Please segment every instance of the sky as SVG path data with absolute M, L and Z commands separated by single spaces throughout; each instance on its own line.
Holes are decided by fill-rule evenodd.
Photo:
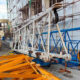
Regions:
M 7 19 L 7 6 L 6 3 L 7 5 L 6 0 L 0 0 L 0 19 Z

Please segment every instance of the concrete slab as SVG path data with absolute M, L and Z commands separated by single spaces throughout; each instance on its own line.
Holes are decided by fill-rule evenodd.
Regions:
M 0 56 L 1 56 L 9 52 L 10 50 L 8 46 L 3 43 L 2 42 L 2 46 L 0 50 Z
M 72 69 L 70 68 L 66 68 L 72 72 L 70 73 L 59 73 L 59 69 L 62 68 L 63 68 L 65 67 L 59 64 L 55 64 L 57 65 L 50 65 L 52 66 L 48 68 L 44 68 L 56 76 L 63 80 L 80 80 L 80 72 L 77 68 L 73 69 L 75 68 Z

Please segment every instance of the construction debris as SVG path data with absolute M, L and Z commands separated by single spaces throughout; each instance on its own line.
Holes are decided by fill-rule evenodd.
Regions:
M 53 75 L 40 67 L 40 65 L 35 63 L 36 62 L 32 62 L 32 60 L 33 58 L 23 54 L 17 54 L 19 55 L 15 54 L 11 54 L 11 55 L 4 56 L 0 56 L 0 79 L 9 78 L 11 78 L 13 80 L 18 80 L 16 79 L 21 80 L 61 80 L 59 78 Z

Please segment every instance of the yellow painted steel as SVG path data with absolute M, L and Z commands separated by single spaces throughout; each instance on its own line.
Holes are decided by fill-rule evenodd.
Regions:
M 17 54 L 19 55 L 15 54 L 11 54 L 13 55 L 1 56 L 0 57 L 0 79 L 9 78 L 11 78 L 13 80 L 61 80 L 59 78 L 53 75 L 40 67 L 40 65 L 35 63 L 36 62 L 32 62 L 32 60 L 33 58 L 23 54 Z
M 79 61 L 80 61 L 80 53 L 79 51 L 77 56 Z

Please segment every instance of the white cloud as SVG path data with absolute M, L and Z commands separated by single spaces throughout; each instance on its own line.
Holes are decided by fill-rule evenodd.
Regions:
M 7 11 L 6 0 L 0 0 L 0 4 L 1 2 L 0 7 L 0 19 L 7 18 Z
M 6 6 L 4 5 L 0 5 L 0 13 L 8 12 L 7 11 Z

